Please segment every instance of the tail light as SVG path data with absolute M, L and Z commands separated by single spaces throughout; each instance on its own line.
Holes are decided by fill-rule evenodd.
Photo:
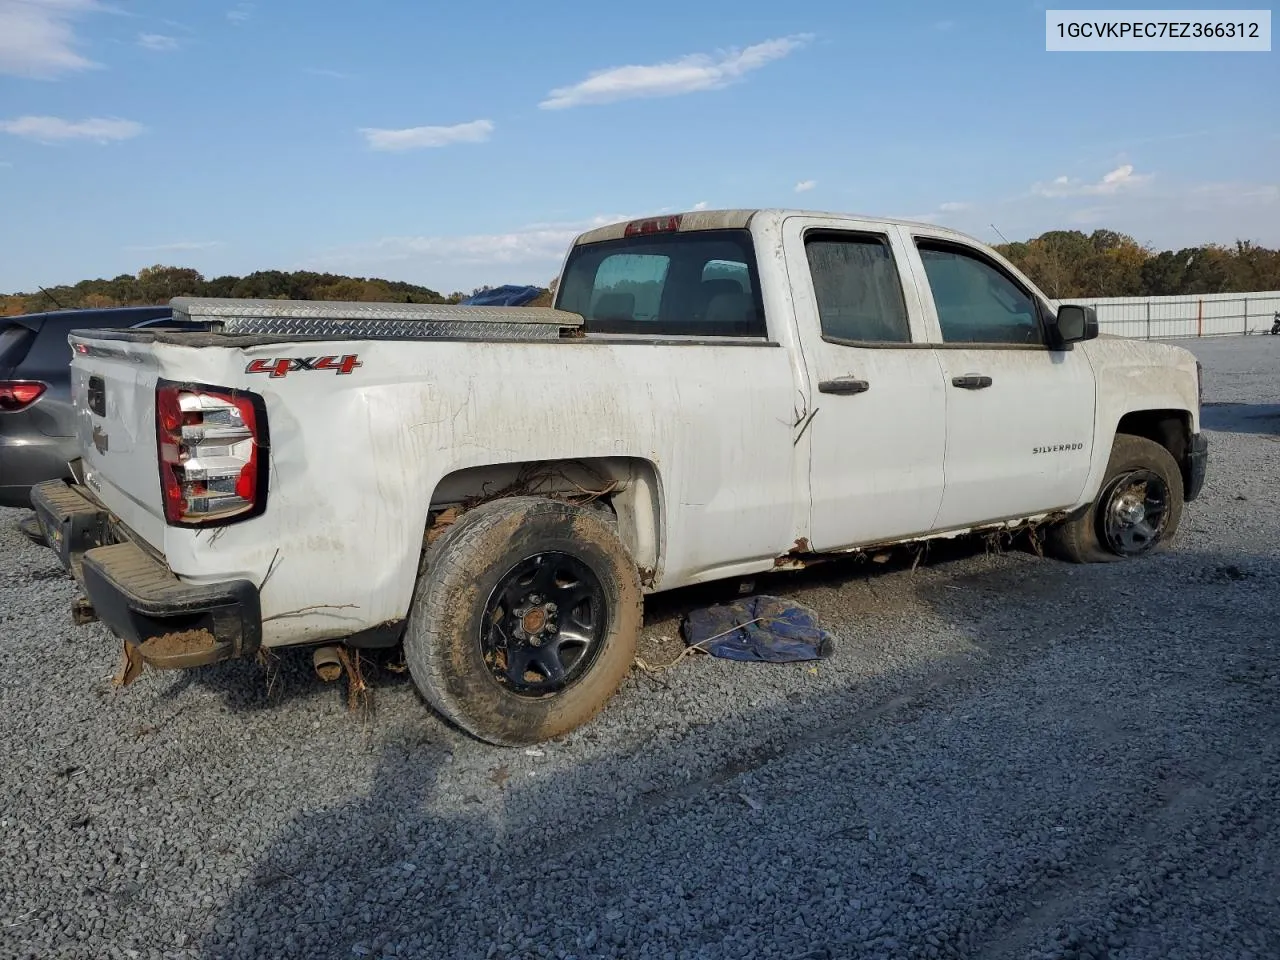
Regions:
M 159 381 L 156 392 L 156 419 L 158 455 L 165 516 L 167 523 L 180 526 L 206 526 L 223 524 L 259 515 L 265 508 L 267 489 L 267 427 L 265 407 L 257 394 L 214 387 Z
M 47 385 L 41 382 L 29 381 L 0 381 L 0 412 L 17 412 L 23 410 L 41 396 L 47 390 Z
M 1198 360 L 1196 364 L 1197 374 L 1198 404 L 1203 407 L 1204 399 L 1204 389 L 1203 364 Z

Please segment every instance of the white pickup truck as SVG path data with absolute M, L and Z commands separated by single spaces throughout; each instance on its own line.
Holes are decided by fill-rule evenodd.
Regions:
M 1054 304 L 999 254 L 966 236 L 930 224 L 786 210 L 698 211 L 603 227 L 577 237 L 561 269 L 554 309 L 177 299 L 174 313 L 211 324 L 208 332 L 82 331 L 70 336 L 82 458 L 72 466 L 78 482 L 42 484 L 32 498 L 48 541 L 85 587 L 80 619 L 101 619 L 142 663 L 185 668 L 291 645 L 403 645 L 413 679 L 432 706 L 474 736 L 499 745 L 527 744 L 565 734 L 599 711 L 631 668 L 646 593 L 972 531 L 1029 529 L 1060 557 L 1078 562 L 1138 558 L 1170 539 L 1204 479 L 1208 444 L 1200 432 L 1200 369 L 1192 353 L 1167 345 L 1101 336 L 1091 308 Z

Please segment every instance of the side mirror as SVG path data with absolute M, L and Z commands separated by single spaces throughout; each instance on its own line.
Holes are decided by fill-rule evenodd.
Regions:
M 1089 306 L 1065 304 L 1058 308 L 1057 316 L 1052 325 L 1058 342 L 1063 345 L 1093 339 L 1098 336 L 1099 328 L 1095 309 Z

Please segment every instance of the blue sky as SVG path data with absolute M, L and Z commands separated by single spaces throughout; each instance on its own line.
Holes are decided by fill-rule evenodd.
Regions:
M 421 282 L 445 292 L 479 285 L 550 280 L 572 235 L 595 223 L 693 207 L 786 206 L 933 219 L 990 241 L 1026 238 L 1048 229 L 1111 227 L 1160 248 L 1243 239 L 1280 247 L 1280 53 L 1046 53 L 1044 4 L 697 1 L 426 4 L 409 0 L 0 0 L 0 292 L 113 275 L 156 263 L 193 266 L 210 276 L 264 269 L 316 269 Z

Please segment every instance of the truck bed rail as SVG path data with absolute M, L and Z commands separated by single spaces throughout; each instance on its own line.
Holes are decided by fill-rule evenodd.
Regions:
M 532 340 L 559 339 L 565 331 L 580 328 L 584 319 L 578 314 L 542 307 L 497 307 L 377 302 L 346 302 L 179 297 L 170 302 L 175 319 L 208 323 L 218 332 L 232 334 L 421 338 Z

